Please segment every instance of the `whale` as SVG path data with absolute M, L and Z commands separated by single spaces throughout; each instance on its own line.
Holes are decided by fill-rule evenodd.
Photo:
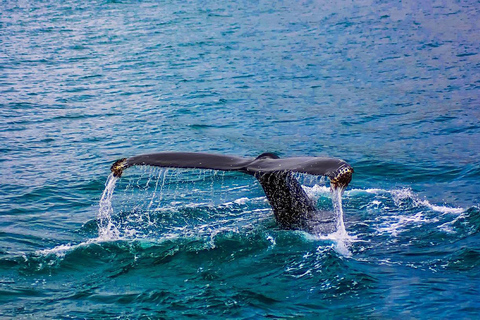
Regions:
M 338 191 L 342 193 L 351 181 L 354 170 L 348 163 L 341 159 L 325 157 L 299 157 L 281 158 L 274 153 L 263 153 L 255 158 L 245 158 L 236 156 L 191 152 L 160 152 L 119 159 L 112 164 L 111 171 L 115 177 L 120 178 L 125 169 L 134 166 L 152 166 L 166 168 L 205 169 L 227 171 L 235 171 L 250 175 L 256 178 L 260 184 L 273 211 L 276 222 L 283 229 L 292 229 L 310 232 L 327 234 L 335 231 L 335 218 L 333 212 L 319 210 L 295 177 L 293 173 L 301 173 L 329 177 L 331 192 Z

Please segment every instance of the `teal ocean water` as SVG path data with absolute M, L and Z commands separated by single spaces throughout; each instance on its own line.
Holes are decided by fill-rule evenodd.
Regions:
M 286 319 L 477 319 L 480 312 L 480 42 L 480 6 L 478 1 L 236 1 L 7 1 L 0 1 L 0 319 Z M 278 228 L 260 185 L 248 175 L 196 170 L 130 168 L 119 181 L 108 180 L 110 165 L 119 158 L 160 151 L 194 151 L 254 157 L 264 152 L 275 152 L 281 156 L 330 156 L 344 159 L 355 168 L 354 178 L 342 197 L 346 237 L 316 235 Z M 333 208 L 327 180 L 302 176 L 302 185 L 321 208 Z

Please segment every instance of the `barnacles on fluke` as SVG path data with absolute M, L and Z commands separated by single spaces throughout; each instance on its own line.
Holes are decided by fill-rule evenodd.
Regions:
M 330 183 L 333 189 L 340 188 L 344 189 L 349 184 L 352 179 L 352 175 L 354 171 L 352 167 L 346 164 L 345 164 L 334 172 L 333 174 L 334 175 L 330 177 Z
M 126 162 L 127 158 L 123 158 L 114 162 L 110 169 L 114 176 L 120 178 L 123 172 L 123 171 L 126 167 Z

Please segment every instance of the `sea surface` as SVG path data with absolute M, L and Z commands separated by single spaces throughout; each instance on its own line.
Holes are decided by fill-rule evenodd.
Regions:
M 477 0 L 443 1 L 222 1 L 218 0 L 194 1 L 9 1 L 0 1 L 0 319 L 478 319 L 480 312 L 480 6 Z M 135 167 L 127 169 L 122 179 L 109 178 L 111 163 L 120 158 L 161 151 L 209 152 L 253 158 L 264 152 L 276 152 L 280 157 L 327 156 L 345 159 L 356 171 L 341 200 L 346 235 L 318 235 L 278 228 L 260 185 L 251 177 L 239 173 Z M 322 209 L 334 210 L 328 179 L 300 176 L 303 187 Z

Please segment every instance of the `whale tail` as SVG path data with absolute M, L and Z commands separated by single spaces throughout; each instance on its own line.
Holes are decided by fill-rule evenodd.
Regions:
M 353 168 L 341 159 L 317 157 L 305 157 L 279 158 L 275 153 L 264 153 L 253 159 L 247 159 L 239 157 L 202 153 L 174 152 L 148 154 L 119 159 L 110 167 L 114 176 L 121 177 L 124 170 L 132 166 L 144 165 L 171 168 L 207 169 L 227 171 L 237 171 L 254 176 L 260 183 L 274 212 L 276 220 L 285 229 L 308 229 L 308 221 L 318 213 L 314 203 L 307 195 L 292 173 L 296 172 L 316 175 L 327 176 L 330 180 L 331 189 L 344 189 L 352 180 Z
M 344 188 L 349 184 L 352 178 L 353 168 L 347 163 L 341 159 L 321 157 L 297 157 L 280 159 L 275 153 L 264 153 L 253 159 L 247 159 L 239 157 L 202 153 L 176 152 L 163 152 L 136 156 L 129 158 L 123 158 L 115 161 L 111 167 L 111 170 L 115 177 L 120 177 L 125 169 L 132 166 L 140 166 L 144 165 L 171 168 L 209 169 L 227 171 L 237 171 L 252 175 L 283 172 L 296 172 L 314 175 L 327 176 L 334 187 Z

